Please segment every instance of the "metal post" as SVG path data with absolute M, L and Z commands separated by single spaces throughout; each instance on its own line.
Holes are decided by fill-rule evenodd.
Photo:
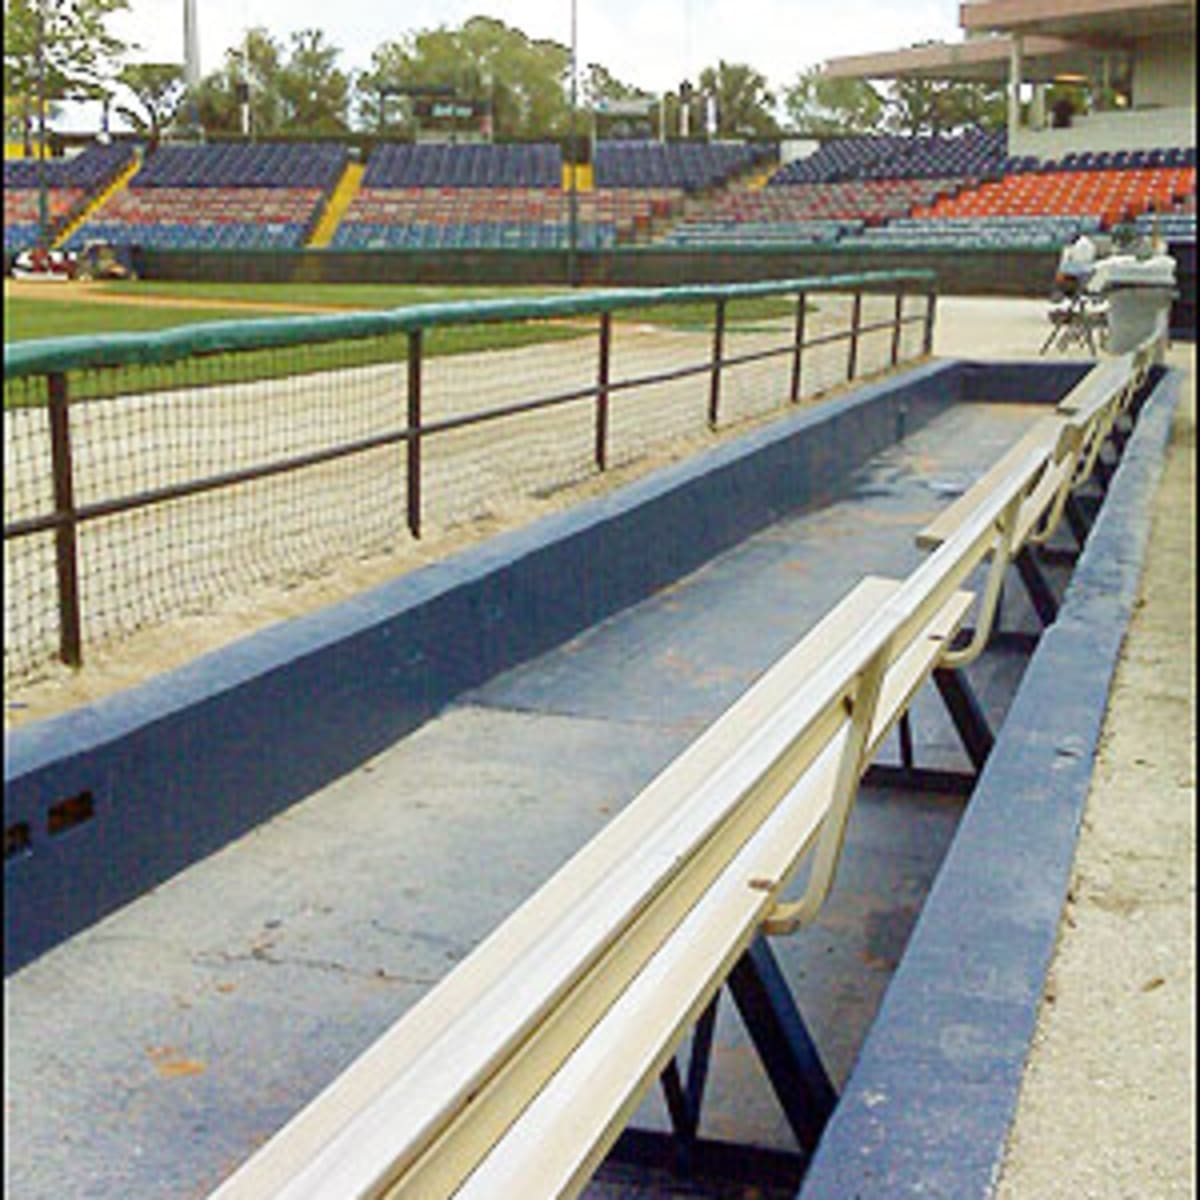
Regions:
M 859 336 L 859 332 L 861 320 L 862 296 L 861 291 L 855 291 L 852 306 L 850 338 L 847 367 L 847 382 L 855 378 L 857 363 Z
M 577 153 L 576 133 L 577 125 L 577 0 L 571 0 L 571 48 L 570 65 L 571 79 L 569 136 L 570 182 L 568 197 L 569 228 L 568 233 L 568 284 L 573 287 L 578 286 L 578 236 Z
M 735 965 L 729 979 L 729 986 L 749 1034 L 799 1146 L 806 1152 L 813 1151 L 838 1099 L 811 1036 L 797 1009 L 786 980 L 765 938 L 758 935 Z
M 1010 53 L 1008 87 L 1008 111 L 1007 120 L 1009 153 L 1017 153 L 1016 145 L 1020 129 L 1020 90 L 1024 72 L 1024 47 L 1022 34 L 1013 34 L 1010 38 Z
M 983 710 L 963 671 L 939 666 L 933 673 L 934 681 L 975 771 L 981 771 L 986 764 L 994 743 L 994 738 Z
M 413 537 L 419 539 L 421 535 L 421 396 L 422 330 L 415 330 L 408 333 L 407 374 L 407 426 L 409 433 L 407 444 L 407 524 Z
M 611 349 L 611 313 L 605 312 L 600 316 L 595 443 L 595 460 L 598 471 L 605 471 L 607 464 L 607 449 L 609 414 L 609 380 Z
M 802 357 L 804 346 L 806 310 L 806 294 L 802 292 L 798 294 L 795 324 L 795 334 L 791 380 L 789 399 L 792 404 L 798 403 L 801 395 L 801 383 Z
M 923 351 L 924 356 L 932 355 L 937 299 L 936 290 L 931 289 L 927 297 L 927 301 L 924 330 Z
M 716 300 L 710 391 L 708 421 L 710 429 L 716 430 L 718 424 L 721 363 L 723 352 L 725 321 L 725 299 Z
M 901 341 L 904 294 L 902 289 L 896 292 L 895 300 L 894 319 L 890 358 L 891 366 L 898 366 Z
M 81 622 L 78 571 L 77 525 L 73 492 L 73 474 L 69 417 L 69 399 L 65 374 L 55 373 L 48 376 L 49 421 L 55 512 L 60 520 L 56 528 L 55 541 L 60 633 L 60 658 L 66 664 L 75 667 L 81 666 Z
M 50 240 L 46 169 L 46 110 L 45 45 L 46 33 L 45 0 L 37 0 L 37 36 L 36 59 L 38 102 L 38 146 L 37 150 L 38 216 L 38 246 L 48 248 Z
M 1026 544 L 1013 559 L 1038 618 L 1045 628 L 1056 622 L 1058 611 L 1058 602 L 1030 547 Z

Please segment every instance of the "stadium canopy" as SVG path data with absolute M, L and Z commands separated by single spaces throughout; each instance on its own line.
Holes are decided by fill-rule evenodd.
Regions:
M 1009 140 L 1020 125 L 1020 85 L 1033 84 L 1038 105 L 1043 84 L 1094 78 L 1099 64 L 1101 82 L 1107 84 L 1112 64 L 1120 58 L 1136 59 L 1150 43 L 1173 43 L 1194 62 L 1196 0 L 970 0 L 960 5 L 959 21 L 967 37 L 959 43 L 930 43 L 882 53 L 834 58 L 823 65 L 823 74 L 832 78 L 896 79 L 930 79 L 1001 84 L 1009 87 Z
M 1196 0 L 975 0 L 960 7 L 960 24 L 968 34 L 978 31 L 1003 32 L 1012 35 L 1048 35 L 1082 40 L 1096 49 L 1128 49 L 1131 42 L 1153 37 L 1194 32 L 1196 20 Z
M 1000 34 L 956 43 L 931 43 L 895 51 L 844 57 L 828 61 L 821 72 L 831 78 L 901 79 L 908 78 L 1004 84 L 1008 81 L 1014 39 Z M 1050 82 L 1060 73 L 1083 73 L 1093 65 L 1094 52 L 1061 38 L 1039 36 L 1023 39 L 1024 79 L 1028 82 Z

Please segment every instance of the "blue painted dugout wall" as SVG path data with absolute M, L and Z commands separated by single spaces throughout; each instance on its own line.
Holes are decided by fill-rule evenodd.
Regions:
M 1057 620 L 1042 636 L 922 912 L 798 1195 L 806 1200 L 988 1200 L 998 1177 L 1056 938 L 1112 678 L 1136 597 L 1150 527 L 1152 503 L 1183 378 L 1156 368 L 1154 385 L 1068 587 Z
M 125 693 L 5 735 L 5 972 L 11 971 L 392 744 L 461 693 L 652 593 L 783 514 L 826 502 L 842 490 L 855 466 L 964 395 L 963 364 L 934 362 L 754 432 L 565 514 L 555 515 L 318 613 L 280 624 Z M 52 833 L 50 812 L 65 802 L 77 819 Z

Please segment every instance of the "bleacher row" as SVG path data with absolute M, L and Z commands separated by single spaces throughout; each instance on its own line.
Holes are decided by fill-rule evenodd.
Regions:
M 285 248 L 303 245 L 323 205 L 327 192 L 317 187 L 253 186 L 231 187 L 164 186 L 136 187 L 117 193 L 96 214 L 68 237 L 64 248 L 77 249 L 90 240 L 102 240 L 118 244 L 137 244 L 167 248 Z
M 908 137 L 893 135 L 835 138 L 823 143 L 815 153 L 787 164 L 774 173 L 769 183 L 775 186 L 809 183 L 830 183 L 852 180 L 877 180 L 983 176 L 999 174 L 1004 164 L 1005 134 L 974 129 L 958 135 L 935 135 Z
M 765 186 L 748 186 L 741 177 L 763 167 L 764 148 L 732 144 L 603 142 L 596 146 L 592 186 L 577 192 L 578 245 L 598 249 L 646 239 L 681 247 L 831 243 L 852 247 L 1060 245 L 1081 232 L 1154 215 L 1164 236 L 1186 240 L 1195 236 L 1195 147 L 1064 156 L 1062 162 L 1036 163 L 1005 157 L 1004 135 L 977 131 L 950 137 L 868 137 L 831 139 L 811 155 L 776 169 Z M 72 250 L 91 240 L 169 248 L 297 248 L 306 245 L 352 157 L 347 147 L 332 143 L 221 143 L 195 146 L 167 145 L 146 156 L 131 179 L 87 216 L 62 244 Z M 561 248 L 568 242 L 570 221 L 561 150 L 555 145 L 385 145 L 373 150 L 358 189 L 330 244 L 339 249 L 478 247 Z M 5 254 L 36 243 L 39 175 L 44 172 L 52 231 L 59 235 L 132 163 L 132 147 L 98 145 L 71 159 L 5 161 Z
M 399 188 L 365 187 L 358 192 L 338 227 L 332 244 L 338 248 L 426 247 L 432 246 L 558 248 L 569 243 L 570 197 L 560 186 L 537 188 Z M 684 194 L 679 189 L 609 189 L 577 192 L 578 244 L 585 248 L 607 248 L 646 232 L 655 218 L 667 218 L 678 211 Z
M 36 245 L 39 225 L 39 195 L 43 179 L 46 187 L 47 213 L 52 228 L 60 228 L 79 214 L 91 198 L 104 189 L 133 159 L 135 152 L 131 146 L 97 144 L 70 158 L 49 158 L 40 163 L 33 159 L 4 160 L 4 248 L 6 255 Z
M 788 187 L 771 187 L 757 193 L 729 191 L 690 214 L 665 237 L 667 244 L 689 246 L 830 242 L 846 248 L 981 248 L 1062 246 L 1083 233 L 1109 228 L 1129 218 L 1173 241 L 1195 240 L 1195 165 L 1126 168 L 1042 169 L 982 181 L 967 177 L 927 180 L 927 195 L 914 192 L 915 179 L 794 183 Z M 785 205 L 772 202 L 775 192 L 788 197 Z

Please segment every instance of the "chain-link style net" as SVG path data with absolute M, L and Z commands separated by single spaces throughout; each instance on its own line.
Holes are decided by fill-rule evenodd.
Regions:
M 821 292 L 727 297 L 536 319 L 457 324 L 337 340 L 189 355 L 169 361 L 5 377 L 5 682 L 32 680 L 52 661 L 189 613 L 260 583 L 283 584 L 328 572 L 349 559 L 388 552 L 418 534 L 488 518 L 499 506 L 549 493 L 672 445 L 768 416 L 847 383 L 850 365 L 859 378 L 918 357 L 924 346 L 925 294 L 903 296 L 898 337 L 896 296 Z M 862 329 L 851 352 L 850 326 L 856 307 Z

